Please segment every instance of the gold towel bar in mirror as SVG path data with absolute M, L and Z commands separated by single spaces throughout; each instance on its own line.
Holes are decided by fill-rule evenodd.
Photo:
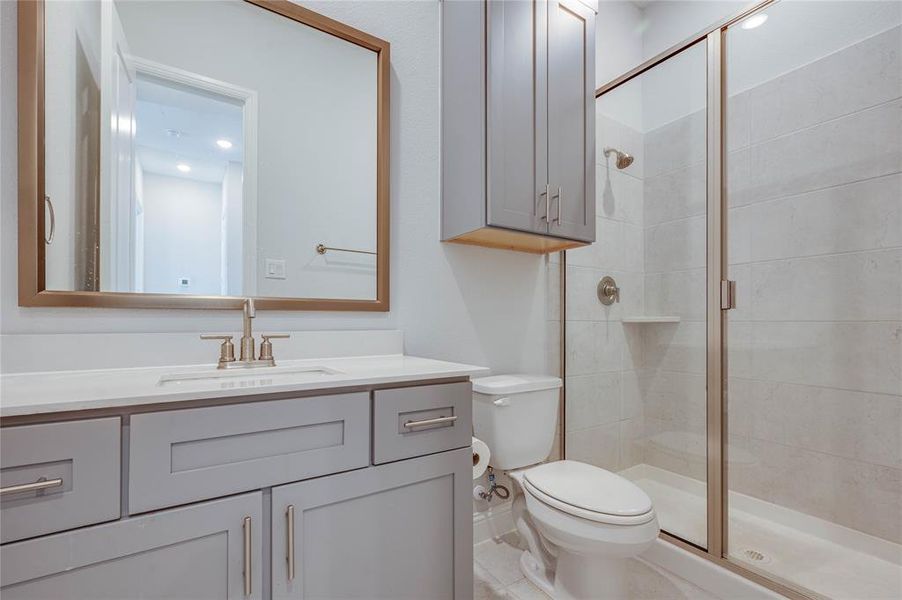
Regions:
M 378 254 L 375 252 L 368 251 L 349 249 L 334 247 L 328 247 L 321 243 L 316 246 L 316 250 L 320 255 L 324 254 L 328 251 L 334 251 L 354 253 L 373 255 Z

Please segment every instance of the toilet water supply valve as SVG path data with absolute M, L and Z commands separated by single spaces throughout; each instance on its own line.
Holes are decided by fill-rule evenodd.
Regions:
M 492 466 L 487 467 L 489 486 L 488 492 L 483 486 L 476 486 L 474 489 L 474 495 L 477 499 L 481 499 L 490 502 L 494 496 L 496 496 L 503 500 L 509 499 L 510 493 L 509 488 L 497 483 Z

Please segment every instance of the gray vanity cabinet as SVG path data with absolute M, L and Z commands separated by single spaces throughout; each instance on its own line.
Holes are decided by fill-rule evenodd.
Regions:
M 470 488 L 472 484 L 470 448 L 455 450 L 274 488 L 272 494 L 272 594 L 274 599 L 374 599 L 461 600 L 472 597 L 472 553 Z
M 2 434 L 2 528 L 10 532 L 0 547 L 0 596 L 5 600 L 257 599 L 298 598 L 325 600 L 462 600 L 472 596 L 472 522 L 471 383 L 459 377 L 388 387 L 336 390 L 222 401 L 193 406 L 140 407 L 102 418 L 3 426 Z
M 262 598 L 263 559 L 262 546 L 263 497 L 260 491 L 96 526 L 5 545 L 1 548 L 0 594 L 4 600 L 121 600 L 142 598 L 185 600 Z
M 595 189 L 594 58 L 595 11 L 580 0 L 537 0 L 521 2 L 446 0 L 442 3 L 442 240 L 540 253 L 586 245 L 595 239 Z

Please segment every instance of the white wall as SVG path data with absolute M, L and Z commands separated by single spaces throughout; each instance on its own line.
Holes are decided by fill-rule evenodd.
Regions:
M 258 330 L 403 328 L 407 353 L 482 364 L 499 371 L 545 371 L 546 344 L 545 259 L 531 255 L 439 243 L 439 6 L 437 2 L 353 2 L 303 3 L 308 7 L 392 42 L 391 109 L 392 311 L 387 313 L 320 313 L 258 312 Z M 29 309 L 16 306 L 16 85 L 16 4 L 0 1 L 0 186 L 0 284 L 0 332 L 172 332 L 235 331 L 241 326 L 238 312 L 155 310 Z
M 647 4 L 644 10 L 645 25 L 642 37 L 643 59 L 648 59 L 696 34 L 709 26 L 741 11 L 751 4 L 745 0 L 655 0 Z
M 149 293 L 179 293 L 205 295 L 215 295 L 220 292 L 221 258 L 221 245 L 222 185 L 146 172 L 143 175 L 144 238 L 144 290 Z M 191 283 L 184 288 L 177 281 L 183 277 L 188 278 Z
M 626 72 L 641 62 L 643 57 L 644 12 L 630 0 L 603 0 L 599 3 L 596 24 L 596 53 L 595 70 L 597 87 Z

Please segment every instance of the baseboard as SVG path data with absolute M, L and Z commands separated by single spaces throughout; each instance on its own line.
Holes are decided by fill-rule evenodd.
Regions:
M 780 600 L 784 597 L 710 561 L 685 550 L 663 539 L 659 538 L 651 548 L 638 558 L 644 561 L 669 572 L 720 598 L 735 600 Z
M 505 503 L 494 506 L 485 511 L 475 512 L 473 517 L 474 545 L 494 538 L 499 537 L 514 530 L 515 528 L 511 511 L 511 502 L 505 502 Z

